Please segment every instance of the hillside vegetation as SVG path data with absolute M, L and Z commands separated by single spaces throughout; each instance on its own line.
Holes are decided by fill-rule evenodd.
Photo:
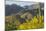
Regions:
M 44 16 L 35 17 L 37 16 L 35 16 L 32 18 L 33 19 L 29 21 L 27 18 L 21 25 L 21 22 L 15 18 L 17 17 L 15 16 L 7 16 L 5 17 L 6 21 L 5 19 L 6 23 L 5 21 L 6 25 L 5 26 L 7 27 L 5 27 L 7 31 L 10 30 L 20 30 L 31 29 L 37 29 L 45 27 L 44 26 Z M 25 23 L 25 21 L 26 21 L 26 22 Z

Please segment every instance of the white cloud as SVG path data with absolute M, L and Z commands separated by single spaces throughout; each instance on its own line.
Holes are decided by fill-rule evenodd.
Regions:
M 10 4 L 9 5 L 14 4 L 21 5 L 19 6 L 31 5 L 35 3 L 36 3 L 36 2 L 24 1 L 6 1 L 6 4 Z

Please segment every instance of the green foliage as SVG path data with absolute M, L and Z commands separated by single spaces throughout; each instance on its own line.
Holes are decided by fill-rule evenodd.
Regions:
M 15 19 L 16 21 L 15 16 L 6 16 L 5 19 L 6 19 L 5 22 L 5 29 L 6 31 L 13 30 L 17 29 L 16 26 L 15 22 L 16 24 Z
M 44 26 L 44 20 L 43 22 L 44 18 L 43 16 L 37 16 L 39 17 L 34 16 L 32 19 L 33 20 L 28 21 L 30 20 L 26 20 L 26 23 L 20 24 L 21 23 L 17 20 L 15 16 L 6 16 L 5 30 L 7 31 L 12 30 L 20 30 L 31 29 L 37 29 L 45 27 Z M 8 17 L 8 18 L 7 19 L 7 17 Z
M 39 17 L 40 21 L 36 18 L 36 16 L 34 16 L 34 18 L 30 21 L 27 20 L 27 23 L 24 23 L 20 25 L 17 29 L 21 29 L 19 30 L 23 29 L 21 30 L 26 29 L 37 29 L 45 27 L 44 26 L 44 22 L 41 20 L 43 20 L 43 16 L 41 16 Z M 39 23 L 38 24 L 38 22 L 39 22 Z

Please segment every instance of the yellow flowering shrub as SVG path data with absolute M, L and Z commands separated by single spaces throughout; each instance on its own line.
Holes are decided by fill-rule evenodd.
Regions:
M 35 15 L 34 18 L 33 17 L 31 21 L 26 20 L 27 23 L 20 24 L 18 28 L 16 29 L 22 29 L 20 30 L 28 29 L 32 29 L 43 28 L 44 26 L 43 18 L 44 20 L 43 16 L 41 16 L 39 17 L 40 21 L 38 19 Z M 39 23 L 38 24 L 38 22 L 39 22 Z
M 21 24 L 16 18 L 17 17 L 11 16 L 7 16 L 6 19 L 6 25 L 5 26 L 6 30 L 13 30 L 11 29 L 16 30 L 22 30 L 31 29 L 35 29 L 44 28 L 44 16 L 37 16 L 39 17 L 34 16 L 32 19 L 32 20 L 29 21 L 27 18 L 26 23 Z

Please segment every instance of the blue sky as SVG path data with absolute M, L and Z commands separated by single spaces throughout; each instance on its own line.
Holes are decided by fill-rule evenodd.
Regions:
M 6 4 L 12 5 L 10 4 L 16 4 L 21 6 L 30 5 L 37 3 L 35 2 L 24 2 L 12 1 L 6 1 Z

